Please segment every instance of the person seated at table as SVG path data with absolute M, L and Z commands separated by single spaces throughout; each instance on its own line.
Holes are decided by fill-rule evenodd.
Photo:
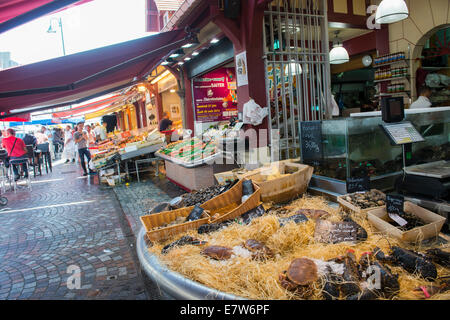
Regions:
M 45 127 L 42 127 L 40 131 L 36 131 L 35 136 L 37 140 L 37 144 L 41 144 L 48 143 L 49 141 L 48 137 L 45 133 Z
M 15 136 L 16 134 L 14 129 L 10 128 L 7 131 L 7 137 L 3 138 L 2 143 L 2 147 L 7 150 L 9 156 L 11 160 L 23 159 L 27 157 L 27 149 L 25 144 L 23 140 Z M 15 181 L 19 180 L 20 176 L 18 170 L 18 166 L 13 165 L 13 169 L 15 177 Z M 24 178 L 28 178 L 28 170 L 26 165 L 23 165 Z
M 24 140 L 25 145 L 32 145 L 34 149 L 35 148 L 37 144 L 37 138 L 32 134 L 34 133 L 30 132 L 28 134 L 27 132 L 23 138 L 23 142 Z

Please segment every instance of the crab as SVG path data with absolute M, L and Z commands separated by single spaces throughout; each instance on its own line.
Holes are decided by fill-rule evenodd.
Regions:
M 256 260 L 264 260 L 270 258 L 272 258 L 274 254 L 273 253 L 271 249 L 264 244 L 258 241 L 253 239 L 249 239 L 242 244 L 242 246 L 251 252 L 252 252 L 252 258 Z
M 211 246 L 204 248 L 201 252 L 201 254 L 205 255 L 213 259 L 218 260 L 227 260 L 231 258 L 232 253 L 232 249 L 227 247 L 219 246 Z
M 310 285 L 314 283 L 318 278 L 318 273 L 317 266 L 312 260 L 305 258 L 297 258 L 292 261 L 288 269 L 279 275 L 279 279 L 281 286 L 287 290 L 292 291 L 297 294 L 303 296 L 308 296 L 312 293 L 310 289 Z

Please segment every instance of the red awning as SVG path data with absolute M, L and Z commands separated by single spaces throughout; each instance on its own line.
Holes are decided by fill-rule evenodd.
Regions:
M 29 113 L 25 114 L 23 114 L 19 117 L 11 117 L 0 119 L 0 121 L 9 122 L 29 122 L 31 117 Z
M 184 30 L 175 30 L 88 51 L 61 57 L 54 59 L 0 71 L 0 111 L 7 112 L 13 110 L 15 114 L 19 108 L 24 112 L 31 112 L 29 108 L 40 109 L 79 103 L 117 90 L 138 82 L 145 78 L 152 69 L 157 65 L 159 61 L 171 51 L 178 48 L 189 40 Z
M 106 108 L 115 103 L 122 100 L 125 100 L 132 95 L 115 95 L 112 97 L 108 98 L 89 103 L 85 104 L 69 110 L 55 113 L 52 114 L 52 117 L 57 118 L 65 118 L 96 111 Z
M 64 10 L 70 7 L 93 1 L 91 0 L 14 0 L 0 0 L 0 33 L 8 30 L 33 20 L 42 16 Z

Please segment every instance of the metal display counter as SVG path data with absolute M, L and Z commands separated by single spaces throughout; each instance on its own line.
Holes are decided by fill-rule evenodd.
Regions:
M 149 278 L 150 278 L 154 281 L 164 294 L 173 299 L 188 300 L 242 300 L 243 298 L 207 287 L 199 283 L 186 278 L 176 272 L 171 271 L 161 263 L 157 257 L 149 252 L 145 240 L 145 230 L 142 226 L 137 238 L 137 253 L 142 268 Z

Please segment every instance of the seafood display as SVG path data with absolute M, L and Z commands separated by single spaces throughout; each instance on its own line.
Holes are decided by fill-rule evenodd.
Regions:
M 169 144 L 166 148 L 159 151 L 156 154 L 163 156 L 169 157 L 179 162 L 186 163 L 190 163 L 200 161 L 211 156 L 215 155 L 217 151 L 217 147 L 213 141 L 204 142 L 197 137 L 193 137 L 193 138 L 185 140 L 179 141 Z
M 177 207 L 186 207 L 193 206 L 197 204 L 201 204 L 225 192 L 231 188 L 236 184 L 237 180 L 232 182 L 228 182 L 223 185 L 216 185 L 198 190 L 193 192 L 182 195 L 182 200 L 177 205 Z
M 449 259 L 450 253 L 448 249 L 427 244 L 417 245 L 404 243 L 400 240 L 380 233 L 373 229 L 365 216 L 344 212 L 342 208 L 330 207 L 327 201 L 318 197 L 305 196 L 282 206 L 265 204 L 238 218 L 220 223 L 206 224 L 170 239 L 155 243 L 148 250 L 158 256 L 168 268 L 211 288 L 246 298 L 255 299 L 359 300 L 392 299 L 450 299 Z M 315 235 L 318 228 L 333 235 L 329 241 L 318 241 Z
M 385 194 L 377 190 L 373 190 L 361 193 L 359 192 L 346 195 L 343 198 L 348 202 L 362 209 L 377 207 L 385 205 L 386 198 Z

